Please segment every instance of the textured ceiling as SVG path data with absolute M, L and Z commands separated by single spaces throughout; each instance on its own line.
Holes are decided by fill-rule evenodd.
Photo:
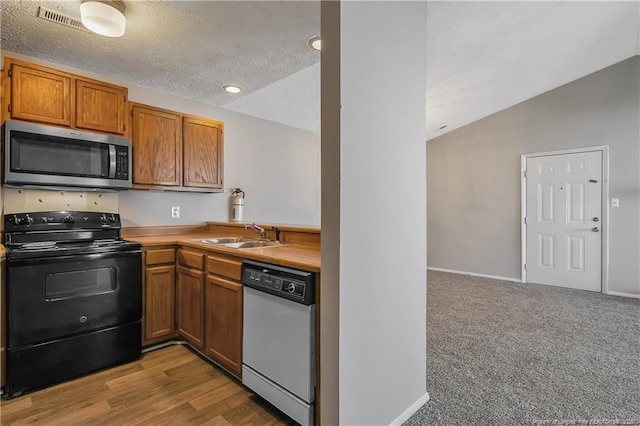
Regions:
M 320 16 L 319 3 L 314 1 L 283 2 L 277 1 L 126 1 L 127 29 L 122 38 L 109 38 L 67 27 L 37 18 L 38 6 L 43 6 L 79 19 L 80 0 L 52 1 L 2 0 L 0 4 L 1 22 L 1 45 L 3 49 L 110 76 L 214 105 L 222 105 L 237 98 L 220 90 L 222 84 L 233 83 L 243 86 L 245 95 L 319 62 L 321 56 L 306 45 L 307 39 L 319 33 Z
M 127 30 L 124 38 L 110 39 L 35 19 L 39 4 L 78 17 L 80 0 L 54 1 L 0 0 L 2 48 L 78 68 L 114 76 L 124 80 L 319 133 L 320 111 L 319 54 L 306 47 L 306 40 L 319 32 L 320 13 L 318 1 L 273 2 L 269 1 L 127 1 Z M 427 132 L 430 139 L 640 53 L 640 1 L 513 1 L 429 1 L 427 8 Z M 220 92 L 220 86 L 231 81 L 247 89 L 239 97 Z

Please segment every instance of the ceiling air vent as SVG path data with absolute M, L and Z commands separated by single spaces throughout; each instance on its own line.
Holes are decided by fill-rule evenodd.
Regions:
M 39 6 L 37 17 L 46 20 L 79 30 L 87 32 L 91 32 L 81 23 L 81 21 L 75 18 L 41 6 Z

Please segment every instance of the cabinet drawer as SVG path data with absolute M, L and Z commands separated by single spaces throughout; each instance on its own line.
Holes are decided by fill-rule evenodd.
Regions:
M 170 263 L 175 263 L 175 249 L 158 249 L 156 250 L 149 250 L 146 252 L 145 265 L 150 265 Z
M 178 260 L 179 264 L 200 270 L 204 270 L 204 255 L 203 253 L 188 251 L 181 248 L 178 252 Z
M 240 258 L 230 257 L 222 255 L 209 255 L 207 258 L 207 271 L 210 273 L 219 275 L 236 280 L 241 280 L 241 269 L 242 261 Z

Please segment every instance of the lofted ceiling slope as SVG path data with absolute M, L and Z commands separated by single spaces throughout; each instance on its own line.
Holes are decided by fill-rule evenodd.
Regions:
M 428 140 L 633 56 L 640 54 L 640 2 L 635 1 L 540 1 L 490 2 L 474 1 L 460 2 L 436 1 L 428 3 L 427 28 L 427 122 Z

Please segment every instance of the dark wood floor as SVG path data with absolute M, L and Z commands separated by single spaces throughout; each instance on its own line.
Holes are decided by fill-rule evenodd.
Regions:
M 0 425 L 34 424 L 51 425 L 235 425 L 241 424 L 270 425 L 292 424 L 291 420 L 244 387 L 235 379 L 182 345 L 173 345 L 144 354 L 140 360 L 8 400 L 0 401 Z

